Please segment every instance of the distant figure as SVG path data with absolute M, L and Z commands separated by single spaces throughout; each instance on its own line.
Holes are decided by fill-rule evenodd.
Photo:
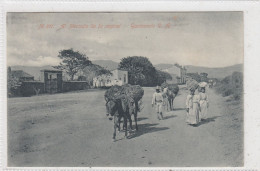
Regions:
M 199 92 L 200 100 L 200 108 L 201 110 L 200 115 L 200 119 L 203 120 L 207 119 L 207 114 L 209 105 L 208 96 L 205 91 L 205 87 L 202 87 L 201 90 L 200 94 Z
M 163 119 L 162 108 L 164 101 L 162 93 L 160 91 L 160 87 L 158 86 L 156 87 L 156 91 L 153 95 L 152 102 L 152 106 L 153 108 L 155 104 L 158 119 L 160 120 Z
M 187 97 L 186 102 L 186 107 L 187 115 L 186 122 L 191 125 L 195 125 L 199 123 L 200 119 L 199 118 L 199 112 L 200 108 L 199 99 L 199 95 L 195 94 L 195 89 L 190 89 L 190 93 Z

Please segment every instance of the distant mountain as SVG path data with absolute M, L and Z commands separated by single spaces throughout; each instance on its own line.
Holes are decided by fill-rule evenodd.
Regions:
M 163 70 L 169 68 L 173 66 L 173 64 L 158 64 L 153 66 L 155 67 L 155 68 L 159 70 Z
M 232 73 L 236 71 L 243 72 L 243 64 L 239 64 L 235 65 L 226 67 L 214 68 L 205 67 L 195 66 L 189 65 L 185 66 L 187 70 L 187 73 L 197 73 L 195 72 L 201 73 L 203 72 L 208 73 L 208 77 L 211 78 L 220 78 L 220 79 L 232 74 Z M 162 70 L 165 69 L 169 68 L 174 65 L 172 64 L 157 64 L 159 65 L 155 65 L 156 69 Z
M 232 74 L 232 73 L 236 71 L 243 72 L 243 64 L 239 64 L 235 65 L 226 67 L 218 68 L 213 68 L 194 66 L 190 65 L 184 66 L 187 68 L 187 72 L 190 73 L 194 73 L 198 72 L 199 73 L 203 72 L 208 73 L 208 77 L 211 78 L 220 78 L 220 79 Z M 52 66 L 48 65 L 46 66 L 39 67 L 33 66 L 11 66 L 11 70 L 22 70 L 27 73 L 33 76 L 35 80 L 39 80 L 40 76 L 40 71 L 44 69 L 54 69 Z M 91 61 L 95 64 L 105 68 L 105 69 L 110 70 L 116 69 L 118 67 L 118 63 L 110 60 L 98 60 L 94 61 Z M 160 70 L 169 68 L 174 65 L 172 64 L 159 64 L 154 66 L 158 69 Z
M 198 72 L 199 73 L 203 72 L 208 73 L 208 77 L 211 78 L 223 78 L 227 76 L 232 74 L 232 73 L 236 71 L 241 72 L 243 72 L 243 64 L 239 64 L 235 65 L 226 67 L 216 68 L 201 67 L 188 65 L 189 66 L 184 66 L 187 68 L 187 72 L 190 73 L 194 73 Z
M 118 63 L 111 60 L 95 60 L 91 62 L 94 64 L 96 64 L 108 70 L 113 70 L 118 68 Z

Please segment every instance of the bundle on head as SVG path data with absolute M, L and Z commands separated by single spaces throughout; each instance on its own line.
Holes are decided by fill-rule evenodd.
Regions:
M 117 99 L 122 93 L 123 89 L 121 86 L 115 85 L 110 88 L 111 89 L 106 90 L 105 94 L 104 97 L 105 95 L 105 99 L 108 103 L 108 101 Z
M 176 84 L 169 84 L 168 87 L 168 89 L 174 93 L 176 95 L 177 95 L 179 90 L 179 86 Z
M 133 98 L 135 102 L 136 101 L 137 102 L 142 99 L 143 95 L 144 95 L 144 91 L 142 87 L 138 85 L 131 85 L 127 84 L 123 86 L 122 85 L 123 90 L 123 94 L 124 93 L 129 97 Z
M 164 88 L 168 88 L 169 84 L 165 82 L 161 84 L 161 88 L 164 89 Z
M 165 82 L 163 83 L 162 83 L 161 87 L 162 89 L 167 88 L 169 88 L 167 89 L 171 91 L 176 95 L 177 95 L 179 90 L 179 86 L 176 84 L 169 84 Z
M 113 86 L 105 92 L 105 99 L 106 101 L 113 100 L 117 99 L 121 97 L 121 95 L 125 94 L 127 97 L 132 98 L 137 102 L 143 97 L 144 93 L 144 91 L 142 87 L 138 85 L 134 85 L 126 84 L 127 85 L 119 86 L 117 85 Z
M 186 83 L 188 89 L 191 90 L 189 89 L 194 89 L 194 90 L 198 88 L 198 82 L 195 80 L 188 80 Z

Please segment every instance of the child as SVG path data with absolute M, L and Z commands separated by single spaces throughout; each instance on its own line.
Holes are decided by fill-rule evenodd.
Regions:
M 200 99 L 200 110 L 201 108 L 200 114 L 200 118 L 201 120 L 205 120 L 207 117 L 207 113 L 209 105 L 208 96 L 205 92 L 205 87 L 201 87 L 201 92 L 199 93 Z
M 195 125 L 199 123 L 199 112 L 200 108 L 199 101 L 199 95 L 195 94 L 195 89 L 191 88 L 190 90 L 190 94 L 187 97 L 186 101 L 186 105 L 187 117 L 186 122 L 191 125 Z

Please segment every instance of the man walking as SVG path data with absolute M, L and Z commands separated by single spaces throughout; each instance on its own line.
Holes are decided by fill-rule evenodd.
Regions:
M 160 91 L 160 87 L 158 86 L 156 87 L 156 91 L 153 95 L 152 102 L 152 106 L 153 108 L 155 104 L 157 115 L 159 120 L 163 119 L 162 109 L 163 101 L 163 96 L 161 92 Z

